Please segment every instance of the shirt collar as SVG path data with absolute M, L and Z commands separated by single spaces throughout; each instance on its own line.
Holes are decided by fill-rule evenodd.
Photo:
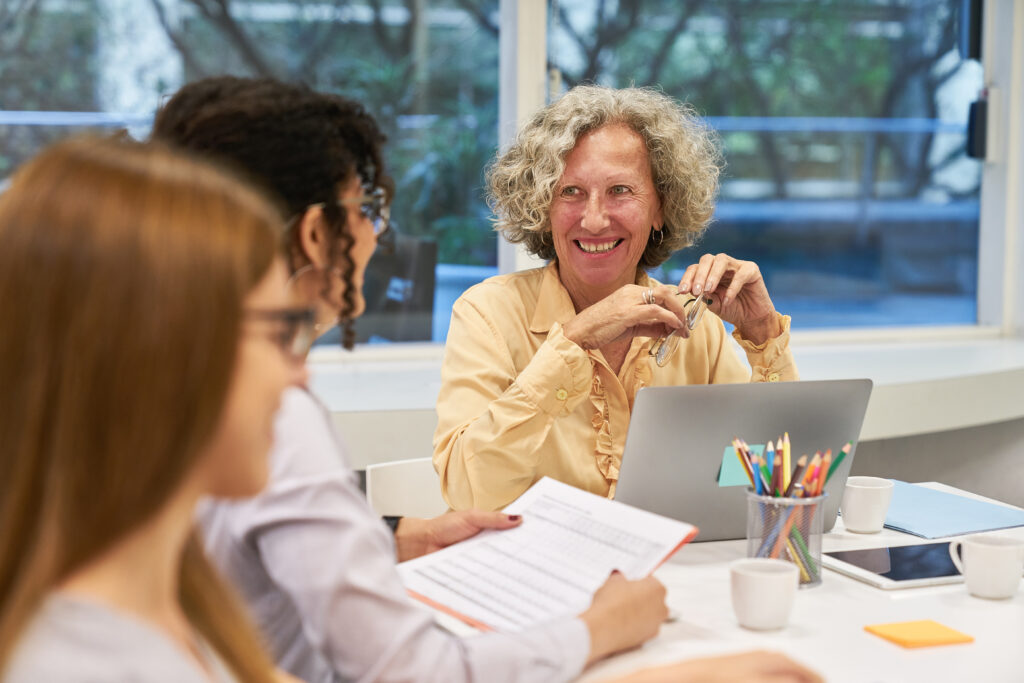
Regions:
M 536 306 L 530 325 L 531 332 L 540 333 L 547 333 L 555 321 L 563 325 L 575 316 L 575 310 L 568 292 L 559 279 L 557 261 L 552 260 L 545 268 Z

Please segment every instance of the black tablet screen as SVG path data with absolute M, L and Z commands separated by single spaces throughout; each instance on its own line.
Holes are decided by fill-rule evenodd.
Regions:
M 830 552 L 825 554 L 896 581 L 959 575 L 959 572 L 951 560 L 949 553 L 949 541 L 925 544 L 860 550 Z

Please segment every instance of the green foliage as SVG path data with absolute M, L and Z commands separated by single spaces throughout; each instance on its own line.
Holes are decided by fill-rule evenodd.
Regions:
M 936 95 L 945 74 L 938 73 L 938 62 L 955 50 L 957 1 L 921 0 L 911 3 L 864 0 L 822 0 L 799 2 L 748 0 L 619 2 L 620 12 L 610 14 L 607 0 L 566 4 L 552 13 L 549 51 L 569 86 L 585 78 L 616 86 L 655 85 L 709 117 L 840 117 L 873 118 L 910 117 L 934 118 Z M 879 136 L 870 142 L 864 133 L 778 132 L 774 133 L 728 133 L 724 137 L 730 177 L 770 182 L 761 198 L 785 198 L 793 181 L 821 178 L 845 181 L 858 193 L 866 162 L 871 176 L 865 186 L 890 178 L 904 178 L 903 196 L 914 196 L 931 183 L 936 162 L 926 153 L 932 143 L 932 135 Z M 878 154 L 864 162 L 870 145 Z M 831 146 L 834 154 L 821 154 L 823 146 Z

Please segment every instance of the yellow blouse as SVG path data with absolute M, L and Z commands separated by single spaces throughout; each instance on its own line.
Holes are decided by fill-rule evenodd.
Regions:
M 722 321 L 709 311 L 662 368 L 648 354 L 652 338 L 634 337 L 619 373 L 615 375 L 599 350 L 587 351 L 565 337 L 561 326 L 576 315 L 569 295 L 559 279 L 555 262 L 545 267 L 490 278 L 466 291 L 454 304 L 442 370 L 442 384 L 437 404 L 438 424 L 434 439 L 434 464 L 440 476 L 443 495 L 452 509 L 501 509 L 545 475 L 601 495 L 613 497 L 634 398 L 640 388 L 646 386 L 795 380 L 799 377 L 789 347 L 789 316 L 779 316 L 784 331 L 777 337 L 757 346 L 733 334 L 745 351 L 752 373 L 741 361 L 729 343 Z M 644 273 L 636 281 L 643 286 L 657 284 Z

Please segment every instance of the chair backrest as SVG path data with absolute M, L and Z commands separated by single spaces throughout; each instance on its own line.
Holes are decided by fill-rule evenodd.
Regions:
M 356 326 L 357 341 L 364 342 L 378 338 L 393 341 L 414 341 L 431 340 L 432 333 L 438 247 L 432 239 L 390 233 L 385 242 L 379 245 L 366 271 L 363 289 L 366 301 L 366 307 Z
M 448 507 L 441 494 L 439 479 L 433 467 L 432 459 L 428 457 L 419 458 L 367 465 L 365 473 L 365 485 L 367 498 L 371 506 L 378 515 L 430 518 L 446 512 Z

